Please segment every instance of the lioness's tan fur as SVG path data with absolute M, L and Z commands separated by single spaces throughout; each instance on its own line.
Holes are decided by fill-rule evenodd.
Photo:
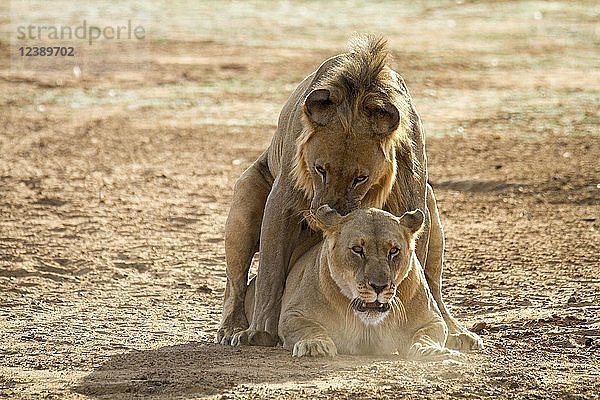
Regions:
M 321 244 L 317 244 L 296 262 L 287 278 L 282 304 L 279 331 L 284 347 L 293 352 L 293 356 L 333 356 L 338 353 L 347 354 L 391 354 L 396 352 L 405 357 L 425 359 L 460 358 L 460 353 L 445 348 L 447 327 L 430 292 L 421 266 L 414 252 L 414 243 L 422 224 L 422 212 L 416 211 L 399 218 L 378 209 L 360 209 L 343 218 L 337 215 L 334 221 L 317 221 L 325 231 L 325 238 Z M 377 298 L 391 305 L 390 311 L 368 315 L 356 311 L 351 307 L 354 298 L 361 300 L 370 300 Z M 369 278 L 385 275 L 391 285 L 379 295 L 368 286 Z M 364 259 L 352 253 L 349 246 L 360 242 L 365 249 Z M 396 264 L 390 262 L 388 253 L 391 245 L 400 248 Z M 404 221 L 413 218 L 412 226 Z M 252 309 L 246 310 L 251 315 Z

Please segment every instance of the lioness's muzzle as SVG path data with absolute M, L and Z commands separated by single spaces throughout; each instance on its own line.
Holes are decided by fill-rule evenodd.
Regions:
M 390 307 L 389 303 L 382 303 L 376 300 L 375 302 L 366 302 L 358 298 L 357 298 L 352 301 L 352 305 L 355 310 L 359 312 L 365 312 L 369 311 L 376 312 L 385 312 L 389 311 Z

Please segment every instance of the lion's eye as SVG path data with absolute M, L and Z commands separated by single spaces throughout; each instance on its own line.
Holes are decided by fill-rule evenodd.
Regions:
M 319 165 L 315 165 L 315 170 L 323 177 L 327 176 L 326 175 L 326 171 L 323 167 Z
M 363 247 L 359 246 L 353 246 L 351 249 L 352 252 L 362 257 L 363 255 L 364 257 L 364 251 Z
M 396 247 L 394 247 L 390 249 L 389 253 L 389 257 L 392 258 L 399 254 L 400 250 Z
M 368 176 L 366 175 L 360 175 L 362 176 L 358 176 L 354 179 L 353 184 L 355 186 L 364 182 L 368 179 Z

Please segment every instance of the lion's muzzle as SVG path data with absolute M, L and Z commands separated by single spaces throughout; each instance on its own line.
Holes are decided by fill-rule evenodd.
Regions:
M 343 196 L 341 197 L 334 192 L 332 193 L 326 193 L 324 194 L 316 193 L 311 202 L 311 209 L 315 210 L 321 206 L 326 204 L 335 210 L 341 215 L 344 216 L 357 209 L 360 208 L 361 204 L 360 199 L 353 196 Z

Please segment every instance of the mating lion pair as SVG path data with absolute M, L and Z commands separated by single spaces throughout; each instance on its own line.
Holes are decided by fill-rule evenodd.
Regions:
M 275 345 L 280 341 L 296 355 L 332 355 L 338 352 L 357 354 L 398 352 L 419 357 L 442 357 L 456 354 L 449 349 L 476 349 L 482 347 L 481 339 L 461 326 L 449 313 L 441 297 L 444 238 L 433 191 L 428 184 L 423 129 L 404 81 L 387 63 L 388 57 L 385 40 L 378 38 L 360 38 L 353 42 L 348 52 L 328 59 L 296 88 L 283 108 L 271 145 L 237 181 L 226 229 L 227 284 L 221 324 L 215 341 L 225 344 Z M 248 272 L 253 255 L 260 248 L 259 273 L 248 291 Z

